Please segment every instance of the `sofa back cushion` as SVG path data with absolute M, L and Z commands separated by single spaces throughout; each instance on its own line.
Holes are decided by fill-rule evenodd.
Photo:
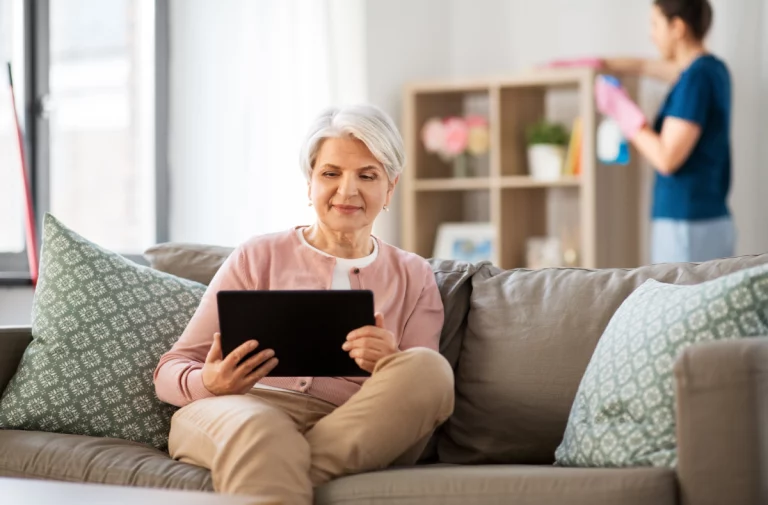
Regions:
M 629 269 L 588 270 L 584 269 L 503 270 L 485 265 L 474 274 L 467 325 L 456 370 L 456 404 L 454 414 L 445 425 L 438 443 L 439 460 L 446 463 L 508 463 L 547 464 L 553 462 L 555 450 L 562 439 L 570 410 L 580 382 L 597 342 L 617 308 L 632 291 L 648 279 L 677 284 L 695 284 L 749 267 L 768 263 L 768 254 L 713 261 L 699 264 L 665 264 Z
M 209 284 L 215 274 L 234 249 L 229 247 L 187 243 L 169 242 L 152 246 L 143 253 L 152 268 L 183 278 L 195 281 L 205 285 Z

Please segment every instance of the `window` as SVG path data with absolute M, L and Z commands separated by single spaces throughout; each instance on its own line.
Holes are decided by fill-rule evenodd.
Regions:
M 50 146 L 49 172 L 50 211 L 73 229 L 110 250 L 128 254 L 139 254 L 156 240 L 155 226 L 156 214 L 154 193 L 155 175 L 154 140 L 154 0 L 51 0 L 49 14 L 50 37 L 48 114 Z
M 0 0 L 0 61 L 1 65 L 0 88 L 0 263 L 6 272 L 17 272 L 27 270 L 25 251 L 22 175 L 10 89 L 7 79 L 7 62 L 12 64 L 17 107 L 20 115 L 24 109 L 24 40 L 23 5 L 20 0 Z
M 49 211 L 78 233 L 111 250 L 137 258 L 147 246 L 167 239 L 167 175 L 165 142 L 167 87 L 167 0 L 0 0 L 0 61 L 6 75 L 5 60 L 13 61 L 18 110 L 26 111 L 27 159 L 32 176 L 37 220 Z M 5 84 L 0 92 L 0 272 L 26 270 L 21 173 L 8 88 Z

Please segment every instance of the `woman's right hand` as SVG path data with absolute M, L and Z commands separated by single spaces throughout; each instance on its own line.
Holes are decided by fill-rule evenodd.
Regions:
M 274 357 L 274 352 L 270 349 L 263 350 L 242 363 L 238 364 L 241 359 L 258 347 L 258 341 L 250 340 L 240 345 L 224 359 L 221 343 L 221 335 L 215 332 L 213 344 L 208 353 L 202 372 L 203 383 L 206 389 L 217 396 L 232 394 L 243 394 L 249 391 L 253 386 L 267 375 L 278 364 L 278 360 Z

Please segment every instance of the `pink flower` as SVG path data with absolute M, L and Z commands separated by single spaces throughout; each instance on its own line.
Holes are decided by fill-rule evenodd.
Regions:
M 462 118 L 456 117 L 449 117 L 444 122 L 444 143 L 442 151 L 445 155 L 453 157 L 462 154 L 467 147 L 469 132 L 467 124 Z
M 431 118 L 423 125 L 421 133 L 423 143 L 427 152 L 433 153 L 437 153 L 441 152 L 444 144 L 444 129 L 442 121 L 438 118 Z
M 488 121 L 485 116 L 477 115 L 471 115 L 466 117 L 466 123 L 469 129 L 476 128 L 488 128 Z

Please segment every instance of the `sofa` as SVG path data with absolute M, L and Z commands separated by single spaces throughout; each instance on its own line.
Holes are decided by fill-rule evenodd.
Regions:
M 554 453 L 561 440 L 578 386 L 601 334 L 619 305 L 637 287 L 650 277 L 666 283 L 695 284 L 768 261 L 768 254 L 725 259 L 698 264 L 668 264 L 629 269 L 587 269 L 501 270 L 489 264 L 430 260 L 445 306 L 446 319 L 439 348 L 455 371 L 456 405 L 453 415 L 434 435 L 416 467 L 394 468 L 340 478 L 316 490 L 317 504 L 373 504 L 657 505 L 768 504 L 768 337 L 691 345 L 674 363 L 678 462 L 677 468 L 567 468 L 554 465 Z M 208 470 L 171 460 L 167 454 L 147 446 L 123 440 L 41 432 L 0 430 L 0 476 L 195 490 L 213 490 Z M 220 247 L 170 243 L 154 246 L 145 255 L 152 267 L 206 284 L 231 250 Z M 6 387 L 32 337 L 30 327 L 0 328 L 0 392 Z

